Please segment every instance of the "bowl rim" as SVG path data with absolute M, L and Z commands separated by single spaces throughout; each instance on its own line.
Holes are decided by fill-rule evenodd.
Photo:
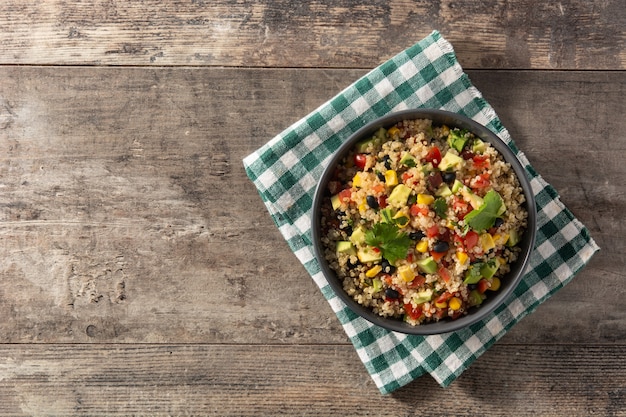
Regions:
M 463 115 L 445 110 L 420 108 L 403 110 L 390 113 L 369 122 L 348 137 L 332 155 L 317 184 L 311 209 L 312 229 L 312 239 L 314 253 L 325 279 L 338 297 L 346 304 L 348 308 L 371 323 L 393 331 L 413 335 L 431 335 L 445 333 L 459 330 L 481 321 L 504 303 L 518 286 L 523 277 L 535 244 L 537 211 L 533 191 L 525 169 L 513 151 L 500 137 L 483 125 Z M 506 282 L 498 292 L 487 298 L 481 306 L 468 314 L 453 320 L 446 319 L 435 322 L 417 325 L 411 325 L 399 319 L 387 318 L 378 315 L 370 309 L 359 304 L 345 292 L 342 284 L 324 258 L 321 240 L 321 223 L 320 208 L 326 192 L 326 185 L 332 175 L 333 167 L 349 152 L 358 141 L 371 135 L 381 127 L 387 127 L 406 119 L 431 119 L 434 124 L 445 124 L 450 127 L 465 128 L 492 145 L 512 167 L 519 181 L 526 199 L 525 206 L 528 213 L 527 226 L 520 243 L 521 251 L 507 276 L 510 280 Z

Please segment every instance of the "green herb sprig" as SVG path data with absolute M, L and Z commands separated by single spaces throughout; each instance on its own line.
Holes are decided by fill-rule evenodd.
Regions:
M 401 232 L 397 225 L 388 223 L 376 223 L 372 229 L 366 231 L 365 236 L 365 240 L 368 245 L 381 249 L 383 257 L 393 264 L 398 260 L 406 258 L 412 241 L 406 233 Z

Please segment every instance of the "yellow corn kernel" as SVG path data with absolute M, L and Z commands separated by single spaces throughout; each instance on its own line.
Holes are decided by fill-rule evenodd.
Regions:
M 384 175 L 385 179 L 385 182 L 387 186 L 393 186 L 398 185 L 398 181 L 397 172 L 394 170 L 387 170 Z
M 416 250 L 421 253 L 424 253 L 428 251 L 428 241 L 424 240 L 421 240 L 416 246 Z
M 493 237 L 488 233 L 484 233 L 480 235 L 480 241 L 482 248 L 484 252 L 487 252 L 495 247 L 495 243 Z
M 365 274 L 367 277 L 372 278 L 382 271 L 382 266 L 378 265 L 376 265 L 367 271 Z
M 417 202 L 418 204 L 422 204 L 429 205 L 433 203 L 435 199 L 434 198 L 432 195 L 424 194 L 418 194 L 417 197 Z
M 509 238 L 509 234 L 505 233 L 501 234 L 495 234 L 493 237 L 493 239 L 496 245 L 505 245 Z
M 495 277 L 493 277 L 491 281 L 491 286 L 490 284 L 489 290 L 493 291 L 497 291 L 500 287 L 501 286 L 501 282 L 499 278 Z
M 365 212 L 367 209 L 367 205 L 366 200 L 364 200 L 359 204 L 358 208 L 361 213 Z
M 447 136 L 449 135 L 450 130 L 448 126 L 444 125 L 442 125 L 441 129 L 442 136 L 446 137 Z
M 362 180 L 361 176 L 359 172 L 358 172 L 354 175 L 353 180 L 353 186 L 356 187 L 360 188 L 362 184 Z
M 452 297 L 449 301 L 448 305 L 451 310 L 456 311 L 460 309 L 462 305 L 462 304 L 461 300 L 457 297 Z
M 440 308 L 446 308 L 448 305 L 449 304 L 445 301 L 441 302 L 435 302 L 435 307 Z
M 405 265 L 398 268 L 398 274 L 402 279 L 403 281 L 407 282 L 411 282 L 415 278 L 415 274 L 410 266 L 411 265 Z
M 448 220 L 446 225 L 446 229 L 447 228 L 451 230 L 454 230 L 455 226 L 456 227 L 454 223 L 450 220 Z
M 464 265 L 467 261 L 469 258 L 469 256 L 464 252 L 457 252 L 457 257 L 461 265 Z
M 392 127 L 388 129 L 387 133 L 389 137 L 391 137 L 398 133 L 399 133 L 399 128 L 395 127 L 397 126 L 392 126 Z

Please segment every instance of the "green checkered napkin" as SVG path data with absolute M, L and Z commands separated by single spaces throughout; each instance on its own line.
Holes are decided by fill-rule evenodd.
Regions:
M 458 63 L 452 47 L 437 31 L 368 73 L 327 102 L 244 159 L 245 170 L 257 188 L 270 214 L 290 247 L 317 284 L 337 315 L 370 375 L 382 393 L 389 393 L 428 372 L 443 386 L 448 386 L 475 360 L 519 321 L 571 280 L 599 248 L 584 227 L 561 202 L 555 190 L 538 175 L 523 154 L 518 150 L 492 108 L 472 84 Z M 310 233 L 312 200 L 317 183 L 330 157 L 349 136 L 370 121 L 393 111 L 420 107 L 444 109 L 465 115 L 488 127 L 502 138 L 516 154 L 525 168 L 535 194 L 538 213 L 538 228 L 536 245 L 524 278 L 510 299 L 483 321 L 464 330 L 435 336 L 411 336 L 385 330 L 359 317 L 345 306 L 328 285 L 314 256 Z

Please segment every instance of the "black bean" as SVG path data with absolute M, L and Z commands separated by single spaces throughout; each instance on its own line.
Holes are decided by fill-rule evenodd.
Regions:
M 433 251 L 436 252 L 442 253 L 443 252 L 447 252 L 449 248 L 449 246 L 448 242 L 442 241 L 437 241 L 433 246 Z
M 378 171 L 377 172 L 376 174 L 379 180 L 384 182 L 385 181 L 385 177 L 384 174 Z
M 453 184 L 456 178 L 456 173 L 454 172 L 443 172 L 442 175 L 443 180 L 446 184 L 450 185 Z
M 398 299 L 400 294 L 395 290 L 391 288 L 387 288 L 385 291 L 385 295 L 387 298 L 394 299 Z
M 381 263 L 382 271 L 384 273 L 388 274 L 392 274 L 395 272 L 396 268 L 392 265 L 391 265 L 387 259 L 383 259 Z
M 346 232 L 347 236 L 351 236 L 353 232 L 353 228 L 349 225 L 348 225 L 344 228 L 343 229 L 340 225 L 340 229 L 344 230 Z
M 419 231 L 410 232 L 409 235 L 408 235 L 411 240 L 417 241 L 423 239 L 425 236 L 424 231 L 423 233 L 420 229 Z
M 503 225 L 504 224 L 504 220 L 502 218 L 498 217 L 499 218 L 496 218 L 493 226 L 497 228 Z
M 379 208 L 379 204 L 378 201 L 376 197 L 369 195 L 371 196 L 367 196 L 366 199 L 368 206 L 373 209 L 377 209 Z
M 383 158 L 384 165 L 387 170 L 390 170 L 391 168 L 391 160 L 389 155 L 385 155 Z

